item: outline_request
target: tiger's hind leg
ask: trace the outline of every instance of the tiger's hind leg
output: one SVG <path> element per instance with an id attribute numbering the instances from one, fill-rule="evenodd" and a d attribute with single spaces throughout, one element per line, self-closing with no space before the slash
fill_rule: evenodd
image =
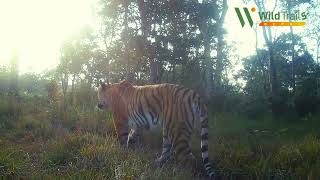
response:
<path id="1" fill-rule="evenodd" d="M 176 134 L 173 143 L 173 149 L 175 153 L 177 159 L 179 163 L 183 165 L 185 167 L 191 167 L 192 170 L 196 170 L 198 165 L 197 166 L 197 161 L 194 155 L 193 155 L 190 147 L 191 133 L 186 130 L 185 126 L 182 127 L 181 126 L 177 134 L 176 132 Z"/>
<path id="2" fill-rule="evenodd" d="M 170 159 L 172 152 L 172 145 L 168 136 L 168 133 L 166 129 L 164 127 L 163 130 L 163 139 L 162 152 L 160 157 L 156 159 L 156 163 L 161 166 L 168 160 Z"/>

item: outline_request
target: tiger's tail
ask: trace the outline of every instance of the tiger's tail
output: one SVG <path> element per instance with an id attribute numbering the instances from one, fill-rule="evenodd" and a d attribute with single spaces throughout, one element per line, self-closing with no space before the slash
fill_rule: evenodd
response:
<path id="1" fill-rule="evenodd" d="M 202 104 L 200 105 L 199 103 L 199 111 L 201 126 L 201 150 L 203 163 L 207 174 L 210 178 L 210 179 L 214 177 L 215 173 L 213 168 L 210 162 L 209 163 L 208 152 L 208 114 L 206 106 Z"/>

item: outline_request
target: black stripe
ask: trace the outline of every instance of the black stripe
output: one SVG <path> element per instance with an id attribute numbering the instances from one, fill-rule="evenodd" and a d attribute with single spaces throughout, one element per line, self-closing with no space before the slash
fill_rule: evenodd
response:
<path id="1" fill-rule="evenodd" d="M 167 115 L 169 108 L 168 107 L 164 107 L 164 111 L 163 118 L 165 119 L 162 119 L 163 123 L 166 121 L 167 121 Z"/>
<path id="2" fill-rule="evenodd" d="M 213 172 L 213 168 L 212 168 L 210 163 L 209 163 L 205 165 L 205 168 L 208 173 L 213 173 L 212 170 Z"/>
<path id="3" fill-rule="evenodd" d="M 208 133 L 204 133 L 206 134 L 201 135 L 201 140 L 208 140 Z"/>
<path id="4" fill-rule="evenodd" d="M 209 162 L 209 160 L 207 156 L 204 160 L 203 158 L 203 164 L 206 166 Z M 210 164 L 209 165 L 210 167 Z"/>
<path id="5" fill-rule="evenodd" d="M 185 105 L 183 108 L 183 112 L 185 116 L 187 116 L 185 120 L 186 123 L 189 129 L 189 132 L 190 134 L 193 128 L 193 125 L 190 124 L 190 120 L 188 112 L 186 110 L 187 107 Z"/>
<path id="6" fill-rule="evenodd" d="M 189 89 L 185 89 L 184 93 L 183 91 L 182 100 L 184 98 L 187 93 L 188 92 L 192 91 Z"/>
<path id="7" fill-rule="evenodd" d="M 193 113 L 195 113 L 192 105 L 192 101 L 193 97 L 192 100 L 190 97 L 189 99 L 189 104 L 191 108 L 192 124 L 194 125 L 195 123 L 194 124 L 195 118 L 195 114 Z"/>
<path id="8" fill-rule="evenodd" d="M 155 101 L 155 105 L 157 105 L 158 106 L 160 111 L 161 111 L 161 105 L 160 101 L 154 93 L 150 94 L 152 95 L 152 97 Z"/>
<path id="9" fill-rule="evenodd" d="M 173 142 L 175 144 L 177 144 L 181 142 L 186 142 L 187 144 L 187 141 L 180 136 L 184 135 L 187 139 L 190 137 L 190 133 L 187 132 L 186 134 L 185 128 L 182 128 L 180 132 L 177 136 L 174 137 Z"/>
<path id="10" fill-rule="evenodd" d="M 139 104 L 138 109 L 138 113 L 140 117 L 143 117 L 144 122 L 147 122 L 147 119 L 144 112 L 143 107 L 141 104 Z"/>
<path id="11" fill-rule="evenodd" d="M 167 156 L 170 155 L 171 151 L 171 149 L 167 149 L 166 151 L 161 153 L 161 155 Z"/>
<path id="12" fill-rule="evenodd" d="M 172 145 L 173 144 L 167 144 L 163 145 L 163 148 L 166 149 L 166 148 L 171 149 Z"/>
<path id="13" fill-rule="evenodd" d="M 128 122 L 130 119 L 134 121 L 133 114 L 131 114 L 133 113 L 129 114 L 129 115 L 128 119 L 129 117 Z"/>
<path id="14" fill-rule="evenodd" d="M 201 147 L 201 152 L 203 153 L 208 151 L 208 145 L 205 145 Z"/>
<path id="15" fill-rule="evenodd" d="M 167 120 L 168 111 L 171 110 L 172 112 L 172 108 L 169 108 L 168 103 L 167 105 L 168 101 L 167 99 L 162 99 L 164 100 L 163 104 L 164 108 L 163 106 L 164 110 L 164 119 L 165 117 L 167 122 L 168 118 Z M 168 96 L 167 94 L 166 96 Z"/>
<path id="16" fill-rule="evenodd" d="M 156 92 L 157 96 L 155 96 L 159 103 L 159 107 L 160 105 L 162 111 L 163 106 L 162 108 L 164 99 L 163 94 L 165 93 L 160 93 L 164 91 L 160 91 L 161 89 L 160 88 L 156 88 L 154 91 L 158 92 L 157 93 Z"/>
<path id="17" fill-rule="evenodd" d="M 158 121 L 158 118 L 155 118 L 155 115 L 151 112 L 149 112 L 149 113 L 151 117 L 151 121 L 153 125 L 156 125 Z"/>
<path id="18" fill-rule="evenodd" d="M 144 126 L 148 129 L 150 129 L 150 126 L 148 121 L 147 121 L 145 116 L 143 112 L 141 114 L 140 112 L 138 113 L 137 114 L 139 118 L 139 121 L 141 121 L 141 126 Z"/>
<path id="19" fill-rule="evenodd" d="M 197 99 L 199 111 L 200 117 L 203 117 L 203 113 L 202 115 L 203 111 L 200 100 L 200 96 L 198 96 Z"/>
<path id="20" fill-rule="evenodd" d="M 168 111 L 169 115 L 168 113 L 166 117 L 167 125 L 167 131 L 168 129 L 171 133 L 172 132 L 174 123 L 174 119 L 172 117 L 173 112 L 172 108 L 169 110 Z"/>
<path id="21" fill-rule="evenodd" d="M 154 116 L 152 112 L 149 112 L 149 113 L 151 117 L 153 123 Z"/>
<path id="22" fill-rule="evenodd" d="M 191 151 L 188 147 L 188 145 L 186 144 L 183 146 L 178 147 L 177 151 L 176 149 L 176 153 L 179 157 L 180 154 L 182 154 L 182 152 L 186 151 L 185 154 L 189 154 Z"/>
<path id="23" fill-rule="evenodd" d="M 191 134 L 191 131 L 187 131 L 189 130 L 186 128 L 182 128 L 181 130 L 181 134 L 183 134 L 186 138 L 190 138 Z"/>
<path id="24" fill-rule="evenodd" d="M 186 120 L 186 127 L 181 130 L 185 130 L 186 131 L 188 135 L 192 133 L 192 129 L 193 129 L 190 124 L 188 120 Z"/>
<path id="25" fill-rule="evenodd" d="M 191 99 L 190 95 L 186 98 L 188 98 L 188 101 L 186 103 L 188 106 L 189 107 L 191 108 L 192 106 Z"/>
<path id="26" fill-rule="evenodd" d="M 174 143 L 174 147 L 175 149 L 178 148 L 178 145 L 183 144 L 188 145 L 188 141 L 184 139 L 180 139 L 180 141 L 178 138 L 178 141 Z"/>
<path id="27" fill-rule="evenodd" d="M 208 123 L 202 123 L 201 128 L 205 128 L 208 129 L 209 128 Z"/>
<path id="28" fill-rule="evenodd" d="M 211 166 L 206 168 L 207 174 L 211 177 L 214 175 L 213 168 Z"/>
<path id="29" fill-rule="evenodd" d="M 202 128 L 208 128 L 208 118 L 206 118 L 202 120 L 201 125 Z"/>
<path id="30" fill-rule="evenodd" d="M 136 104 L 140 104 L 140 96 L 141 92 L 140 94 L 141 90 L 137 90 L 139 91 L 136 91 L 134 105 L 132 106 L 138 105 Z"/>
<path id="31" fill-rule="evenodd" d="M 194 92 L 193 91 L 192 100 L 194 100 L 196 95 L 198 95 Z"/>
<path id="32" fill-rule="evenodd" d="M 148 108 L 150 108 L 153 113 L 157 113 L 158 112 L 154 109 L 153 104 L 150 103 L 148 98 L 145 98 L 146 103 Z"/>
<path id="33" fill-rule="evenodd" d="M 142 109 L 141 108 L 142 112 L 140 110 L 139 115 L 139 116 L 143 118 L 140 119 L 144 122 L 144 126 L 145 125 L 147 129 L 150 129 L 150 125 L 148 120 L 147 119 L 147 118 L 144 113 Z"/>
<path id="34" fill-rule="evenodd" d="M 181 90 L 185 89 L 185 88 L 181 86 L 177 86 L 179 87 L 174 89 L 176 89 L 174 93 L 173 97 L 176 98 L 176 96 L 179 92 Z"/>
<path id="35" fill-rule="evenodd" d="M 132 114 L 132 120 L 137 124 L 135 125 L 140 126 L 140 124 L 137 119 L 137 116 L 135 111 L 133 111 Z"/>
<path id="36" fill-rule="evenodd" d="M 137 112 L 134 112 L 135 120 L 136 123 L 138 127 L 142 127 L 144 124 L 144 122 L 140 119 L 142 119 Z"/>

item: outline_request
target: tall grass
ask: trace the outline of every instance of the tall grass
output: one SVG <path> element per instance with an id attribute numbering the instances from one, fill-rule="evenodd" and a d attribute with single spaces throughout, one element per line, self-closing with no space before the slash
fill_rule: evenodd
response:
<path id="1" fill-rule="evenodd" d="M 161 132 L 143 132 L 142 147 L 135 150 L 120 148 L 115 134 L 111 114 L 81 107 L 72 107 L 66 112 L 60 112 L 63 116 L 55 116 L 45 104 L 39 107 L 31 102 L 21 102 L 8 108 L 9 103 L 0 104 L 0 110 L 10 112 L 5 109 L 16 108 L 20 109 L 19 115 L 15 119 L 4 117 L 12 125 L 1 127 L 0 132 L 0 176 L 10 178 L 63 179 L 203 179 L 205 176 L 202 168 L 194 169 L 178 163 L 173 159 L 160 168 L 153 162 L 161 150 Z M 220 179 L 316 179 L 320 177 L 319 171 L 320 163 L 320 138 L 317 130 L 320 126 L 316 117 L 300 120 L 273 120 L 270 115 L 253 120 L 237 114 L 210 114 L 209 156 L 213 163 Z M 192 140 L 192 148 L 195 156 L 201 162 L 200 152 L 199 131 L 196 131 Z"/>

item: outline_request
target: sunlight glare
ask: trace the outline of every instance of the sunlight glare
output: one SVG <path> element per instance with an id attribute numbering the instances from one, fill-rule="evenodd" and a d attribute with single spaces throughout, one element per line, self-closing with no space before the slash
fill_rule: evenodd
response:
<path id="1" fill-rule="evenodd" d="M 12 51 L 17 51 L 19 55 L 19 66 L 20 72 L 40 72 L 46 69 L 50 69 L 57 65 L 59 58 L 59 52 L 61 44 L 65 38 L 78 32 L 84 25 L 92 25 L 94 21 L 92 10 L 92 4 L 93 0 L 30 0 L 26 1 L 16 0 L 0 0 L 0 65 L 8 64 L 12 55 Z"/>

